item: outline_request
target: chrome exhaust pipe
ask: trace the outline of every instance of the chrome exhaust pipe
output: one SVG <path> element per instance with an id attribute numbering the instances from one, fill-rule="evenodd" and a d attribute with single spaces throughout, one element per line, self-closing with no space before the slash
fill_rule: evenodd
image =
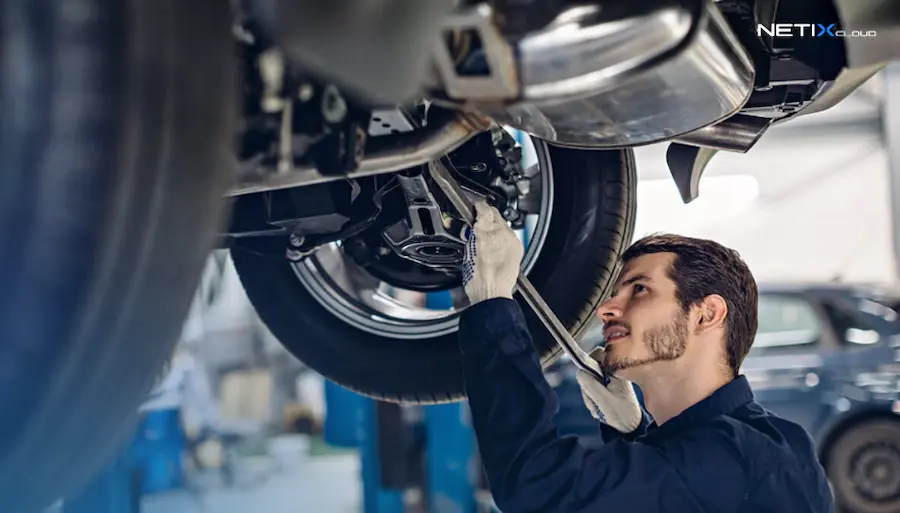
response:
<path id="1" fill-rule="evenodd" d="M 333 181 L 385 174 L 425 164 L 455 150 L 476 135 L 490 128 L 493 122 L 490 118 L 477 114 L 458 111 L 447 111 L 446 118 L 433 120 L 429 125 L 412 132 L 383 137 L 377 139 L 389 140 L 391 144 L 367 149 L 357 169 L 345 174 L 325 175 L 313 166 L 275 170 L 271 168 L 244 170 L 239 174 L 238 182 L 225 196 L 232 197 Z"/>

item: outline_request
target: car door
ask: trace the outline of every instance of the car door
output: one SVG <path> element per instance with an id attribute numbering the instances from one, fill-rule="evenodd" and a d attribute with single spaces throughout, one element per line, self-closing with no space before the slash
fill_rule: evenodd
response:
<path id="1" fill-rule="evenodd" d="M 828 417 L 829 409 L 825 400 L 829 377 L 828 361 L 835 355 L 836 342 L 821 306 L 812 298 L 801 293 L 780 293 L 761 293 L 759 299 L 759 327 L 752 348 L 740 371 L 748 378 L 757 400 L 767 409 L 786 419 L 796 422 L 811 431 Z"/>
<path id="2" fill-rule="evenodd" d="M 842 414 L 856 410 L 869 410 L 896 411 L 900 388 L 900 361 L 898 332 L 900 328 L 895 311 L 872 299 L 844 293 L 838 296 L 823 298 L 822 304 L 826 311 L 841 349 L 840 356 L 829 366 L 833 391 L 832 395 L 835 413 Z"/>
<path id="3" fill-rule="evenodd" d="M 900 340 L 897 336 L 900 329 L 896 311 L 876 300 L 859 294 L 833 294 L 822 298 L 822 304 L 834 329 L 835 334 L 842 347 L 842 356 L 837 364 L 842 370 L 844 382 L 855 382 L 857 377 L 865 374 L 880 373 L 893 374 L 895 379 L 898 372 L 896 362 L 900 361 L 898 350 Z"/>

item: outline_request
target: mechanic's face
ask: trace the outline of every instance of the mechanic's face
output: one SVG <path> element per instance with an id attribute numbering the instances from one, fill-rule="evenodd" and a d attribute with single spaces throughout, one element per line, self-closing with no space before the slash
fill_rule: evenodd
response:
<path id="1" fill-rule="evenodd" d="M 601 305 L 597 311 L 604 323 L 606 349 L 601 364 L 605 371 L 627 380 L 638 381 L 648 365 L 654 362 L 678 359 L 685 353 L 688 334 L 688 315 L 681 307 L 675 295 L 676 285 L 666 274 L 675 256 L 670 253 L 654 253 L 640 256 L 628 262 L 621 273 L 611 298 Z"/>

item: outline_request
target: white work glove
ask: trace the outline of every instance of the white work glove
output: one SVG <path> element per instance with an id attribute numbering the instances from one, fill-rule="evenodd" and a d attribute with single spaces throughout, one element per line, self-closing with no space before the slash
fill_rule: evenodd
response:
<path id="1" fill-rule="evenodd" d="M 637 429 L 642 420 L 642 411 L 631 382 L 609 375 L 610 382 L 605 386 L 586 371 L 578 370 L 576 378 L 581 387 L 584 403 L 594 418 L 606 424 L 623 433 L 630 433 Z M 603 348 L 597 348 L 589 355 L 596 360 L 602 359 Z"/>
<path id="2" fill-rule="evenodd" d="M 473 230 L 465 230 L 466 247 L 463 268 L 463 282 L 466 294 L 473 305 L 479 302 L 495 298 L 512 298 L 524 252 L 523 244 L 510 227 L 497 209 L 480 200 L 475 206 L 476 216 Z"/>

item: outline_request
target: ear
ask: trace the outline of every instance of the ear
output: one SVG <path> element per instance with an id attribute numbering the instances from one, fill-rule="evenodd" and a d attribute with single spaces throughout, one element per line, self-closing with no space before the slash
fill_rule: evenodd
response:
<path id="1" fill-rule="evenodd" d="M 697 306 L 699 311 L 697 322 L 695 329 L 700 333 L 724 327 L 728 312 L 728 307 L 724 298 L 716 294 L 704 297 Z"/>

